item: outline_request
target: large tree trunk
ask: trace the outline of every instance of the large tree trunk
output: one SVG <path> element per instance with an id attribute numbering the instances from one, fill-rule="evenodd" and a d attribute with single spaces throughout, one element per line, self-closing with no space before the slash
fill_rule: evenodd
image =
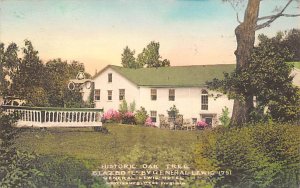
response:
<path id="1" fill-rule="evenodd" d="M 244 17 L 244 21 L 235 29 L 235 33 L 237 42 L 237 50 L 235 51 L 236 59 L 236 67 L 238 72 L 242 71 L 249 66 L 249 61 L 252 50 L 254 46 L 255 38 L 255 33 L 259 11 L 260 0 L 248 0 L 247 8 L 246 8 Z M 249 121 L 249 116 L 250 112 L 253 108 L 253 96 L 246 93 L 242 95 L 244 95 L 246 101 L 240 101 L 237 99 L 234 100 L 233 112 L 231 120 L 231 125 L 241 125 Z"/>

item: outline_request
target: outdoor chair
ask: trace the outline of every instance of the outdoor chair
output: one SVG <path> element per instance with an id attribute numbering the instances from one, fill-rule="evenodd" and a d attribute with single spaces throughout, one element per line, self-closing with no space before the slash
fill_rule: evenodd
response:
<path id="1" fill-rule="evenodd" d="M 182 129 L 183 123 L 183 115 L 177 115 L 175 119 L 174 125 L 176 126 L 174 126 L 175 130 L 178 129 Z"/>
<path id="2" fill-rule="evenodd" d="M 170 129 L 170 123 L 168 122 L 168 118 L 163 115 L 164 114 L 159 114 L 160 128 L 166 128 Z"/>
<path id="3" fill-rule="evenodd" d="M 196 128 L 196 124 L 194 123 L 189 119 L 184 119 L 183 122 L 182 129 L 185 130 L 195 130 Z"/>

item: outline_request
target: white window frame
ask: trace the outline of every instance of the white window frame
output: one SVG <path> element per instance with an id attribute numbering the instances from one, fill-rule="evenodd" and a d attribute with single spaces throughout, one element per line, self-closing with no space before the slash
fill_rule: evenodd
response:
<path id="1" fill-rule="evenodd" d="M 175 101 L 175 89 L 169 89 L 169 101 Z"/>
<path id="2" fill-rule="evenodd" d="M 94 101 L 100 101 L 101 97 L 101 90 L 99 89 L 95 89 L 94 92 Z M 96 93 L 99 92 L 99 94 Z M 98 100 L 98 98 L 99 98 L 99 99 Z"/>
<path id="3" fill-rule="evenodd" d="M 113 91 L 111 90 L 107 90 L 107 99 L 108 101 L 112 101 L 113 97 Z"/>
<path id="4" fill-rule="evenodd" d="M 151 88 L 150 91 L 150 96 L 152 101 L 156 101 L 157 99 L 157 89 L 153 88 Z"/>
<path id="5" fill-rule="evenodd" d="M 157 121 L 157 111 L 153 111 L 155 110 L 151 111 L 150 112 L 150 117 L 153 123 L 156 123 Z"/>
<path id="6" fill-rule="evenodd" d="M 119 99 L 120 101 L 125 100 L 125 89 L 119 89 Z"/>
<path id="7" fill-rule="evenodd" d="M 108 73 L 108 83 L 112 83 L 112 73 Z"/>
<path id="8" fill-rule="evenodd" d="M 208 91 L 206 90 L 202 90 L 201 95 L 201 110 L 208 110 Z"/>

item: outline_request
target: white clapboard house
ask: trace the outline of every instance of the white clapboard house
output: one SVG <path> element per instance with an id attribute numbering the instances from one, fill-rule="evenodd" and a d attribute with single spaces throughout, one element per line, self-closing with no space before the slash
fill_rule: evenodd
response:
<path id="1" fill-rule="evenodd" d="M 224 65 L 205 65 L 183 66 L 178 66 L 154 68 L 148 68 L 132 69 L 109 65 L 96 74 L 93 78 L 94 86 L 94 100 L 96 108 L 103 108 L 104 112 L 110 109 L 118 110 L 123 99 L 129 104 L 135 101 L 137 110 L 141 106 L 145 108 L 154 121 L 156 121 L 155 125 L 159 126 L 159 120 L 158 115 L 161 114 L 168 116 L 167 110 L 169 110 L 174 104 L 179 111 L 179 113 L 183 115 L 184 119 L 189 119 L 195 121 L 204 120 L 213 126 L 220 124 L 219 120 L 222 110 L 225 106 L 229 108 L 231 114 L 233 104 L 233 100 L 228 100 L 227 96 L 208 90 L 205 86 L 207 81 L 217 78 L 223 78 L 223 72 L 232 72 L 236 65 L 228 64 Z M 89 92 L 84 92 L 84 99 L 87 100 L 89 96 Z"/>

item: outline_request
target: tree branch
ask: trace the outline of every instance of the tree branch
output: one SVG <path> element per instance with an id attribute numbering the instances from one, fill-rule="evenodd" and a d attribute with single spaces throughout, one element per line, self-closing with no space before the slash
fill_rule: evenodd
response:
<path id="1" fill-rule="evenodd" d="M 275 15 L 273 15 L 261 17 L 257 19 L 258 21 L 268 19 L 272 19 L 277 16 L 278 16 L 277 14 Z M 279 16 L 290 17 L 295 17 L 300 16 L 300 14 L 280 14 Z"/>
<path id="2" fill-rule="evenodd" d="M 233 1 L 227 1 L 229 2 L 231 6 L 234 10 L 236 13 L 236 18 L 238 23 L 240 24 L 243 22 L 240 21 L 238 12 L 236 8 L 237 5 L 234 4 Z"/>
<path id="3" fill-rule="evenodd" d="M 242 22 L 240 21 L 238 12 L 236 12 L 236 15 L 237 21 L 240 25 Z"/>
<path id="4" fill-rule="evenodd" d="M 300 14 L 283 14 L 283 13 L 293 0 L 289 0 L 283 9 L 278 13 L 274 15 L 266 16 L 258 18 L 257 21 L 264 20 L 268 19 L 269 20 L 261 24 L 257 25 L 255 29 L 257 30 L 261 29 L 265 27 L 269 27 L 271 23 L 275 21 L 278 18 L 283 16 L 286 17 L 295 17 L 300 16 Z"/>

